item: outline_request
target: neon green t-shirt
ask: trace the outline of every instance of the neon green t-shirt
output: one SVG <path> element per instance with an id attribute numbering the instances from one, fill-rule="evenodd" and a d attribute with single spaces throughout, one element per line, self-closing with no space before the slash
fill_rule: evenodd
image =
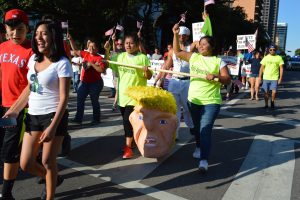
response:
<path id="1" fill-rule="evenodd" d="M 118 105 L 122 107 L 129 105 L 135 106 L 136 102 L 131 98 L 124 94 L 125 91 L 128 87 L 133 86 L 146 86 L 147 84 L 147 79 L 144 77 L 142 69 L 138 69 L 122 66 L 120 65 L 110 64 L 110 67 L 113 71 L 118 73 Z M 132 55 L 125 52 L 121 53 L 113 56 L 111 60 L 117 62 L 126 64 L 130 64 L 142 66 L 150 66 L 150 62 L 146 55 L 143 54 L 139 52 L 137 55 Z"/>
<path id="2" fill-rule="evenodd" d="M 269 54 L 262 59 L 261 64 L 264 65 L 263 79 L 266 80 L 278 80 L 279 78 L 279 71 L 280 65 L 283 65 L 284 63 L 284 62 L 281 56 L 277 55 L 272 56 L 272 55 Z"/>
<path id="3" fill-rule="evenodd" d="M 193 103 L 199 105 L 217 104 L 221 104 L 222 100 L 220 92 L 221 86 L 220 82 L 210 81 L 203 79 L 199 78 L 191 77 L 188 95 L 188 100 Z M 209 57 L 205 57 L 197 53 L 193 53 L 189 61 L 190 65 L 190 73 L 200 75 L 215 74 L 215 75 L 219 74 L 221 63 L 221 59 L 215 56 Z"/>

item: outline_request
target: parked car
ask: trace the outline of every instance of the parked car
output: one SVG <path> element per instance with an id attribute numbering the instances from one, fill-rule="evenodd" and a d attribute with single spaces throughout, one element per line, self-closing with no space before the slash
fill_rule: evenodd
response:
<path id="1" fill-rule="evenodd" d="M 287 61 L 286 66 L 286 70 L 300 70 L 300 58 L 291 58 Z"/>

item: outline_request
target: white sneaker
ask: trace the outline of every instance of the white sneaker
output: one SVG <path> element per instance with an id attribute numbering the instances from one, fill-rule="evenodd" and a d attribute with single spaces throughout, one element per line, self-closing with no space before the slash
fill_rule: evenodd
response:
<path id="1" fill-rule="evenodd" d="M 199 164 L 199 169 L 201 173 L 203 173 L 207 172 L 208 168 L 208 164 L 207 160 L 201 160 Z"/>
<path id="2" fill-rule="evenodd" d="M 200 159 L 201 155 L 201 151 L 200 148 L 198 148 L 196 147 L 193 153 L 193 158 Z"/>

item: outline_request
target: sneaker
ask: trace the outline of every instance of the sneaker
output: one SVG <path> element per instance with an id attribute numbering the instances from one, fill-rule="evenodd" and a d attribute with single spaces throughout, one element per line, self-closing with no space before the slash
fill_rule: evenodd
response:
<path id="1" fill-rule="evenodd" d="M 0 194 L 0 200 L 15 200 L 15 199 L 12 195 L 5 197 L 2 196 L 2 194 Z"/>
<path id="2" fill-rule="evenodd" d="M 205 173 L 207 172 L 208 168 L 208 164 L 207 160 L 201 160 L 199 164 L 199 169 L 200 173 L 204 174 Z"/>
<path id="3" fill-rule="evenodd" d="M 112 109 L 111 107 L 112 112 L 113 112 L 118 110 L 117 105 L 112 105 Z"/>
<path id="4" fill-rule="evenodd" d="M 275 109 L 274 101 L 271 101 L 271 109 Z"/>
<path id="5" fill-rule="evenodd" d="M 81 120 L 73 119 L 69 121 L 72 122 L 70 123 L 81 125 L 82 123 L 82 121 Z"/>
<path id="6" fill-rule="evenodd" d="M 46 184 L 45 184 L 40 197 L 41 200 L 46 200 L 47 198 L 46 188 Z M 61 175 L 58 175 L 57 178 L 56 187 L 58 187 L 59 186 L 63 183 L 64 179 Z"/>
<path id="7" fill-rule="evenodd" d="M 196 147 L 193 153 L 193 158 L 200 159 L 201 153 L 201 152 L 200 148 L 198 148 Z"/>
<path id="8" fill-rule="evenodd" d="M 122 157 L 124 159 L 128 159 L 133 157 L 133 152 L 131 148 L 127 146 L 125 146 L 124 149 L 124 153 Z"/>

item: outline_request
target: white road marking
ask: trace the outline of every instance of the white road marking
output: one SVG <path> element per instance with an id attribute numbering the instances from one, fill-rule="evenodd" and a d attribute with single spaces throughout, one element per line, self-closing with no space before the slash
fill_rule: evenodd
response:
<path id="1" fill-rule="evenodd" d="M 263 135 L 261 136 L 251 132 L 232 129 L 228 129 L 221 127 L 216 127 L 213 129 L 222 129 L 239 133 L 244 134 L 252 135 L 256 136 L 249 152 L 239 172 L 224 196 L 223 200 L 248 199 L 258 199 L 265 200 L 272 199 L 290 199 L 292 183 L 295 162 L 294 149 L 293 145 L 295 141 L 278 137 Z M 59 159 L 58 163 L 91 176 L 115 183 L 126 188 L 134 190 L 157 199 L 184 199 L 182 197 L 150 187 L 139 182 L 160 165 L 156 160 L 139 157 L 139 158 L 128 160 L 123 160 L 117 159 L 96 169 L 64 158 Z M 101 127 L 101 135 L 95 131 L 100 127 L 76 131 L 72 133 L 72 138 L 77 138 L 76 143 L 72 143 L 72 147 L 75 148 L 112 133 L 120 130 L 124 127 L 120 126 L 114 127 Z M 247 93 L 242 93 L 235 99 L 230 101 L 222 107 L 221 114 L 233 117 L 241 117 L 259 121 L 278 122 L 299 127 L 299 122 L 291 120 L 279 119 L 270 117 L 256 116 L 230 112 L 225 110 L 229 108 L 239 100 L 238 98 L 245 96 Z M 182 143 L 176 145 L 172 153 L 178 150 L 181 146 L 186 145 L 192 136 L 187 136 Z M 189 173 L 190 170 L 178 173 Z"/>
<path id="2" fill-rule="evenodd" d="M 225 110 L 221 110 L 220 113 L 220 115 L 229 116 L 235 118 L 240 118 L 252 120 L 267 122 L 275 122 L 280 123 L 297 127 L 300 127 L 300 122 L 295 120 L 279 118 L 269 117 L 263 116 L 259 116 L 247 114 L 234 112 L 230 112 Z"/>
<path id="3" fill-rule="evenodd" d="M 248 200 L 275 200 L 290 199 L 292 187 L 295 162 L 294 147 L 294 143 L 288 139 L 285 139 L 264 135 L 255 136 L 254 141 L 244 162 L 234 180 L 224 195 L 222 200 L 241 200 L 239 199 Z"/>
<path id="4" fill-rule="evenodd" d="M 65 158 L 59 158 L 58 163 L 62 165 L 72 169 L 100 179 L 106 181 L 112 182 L 126 188 L 131 189 L 154 198 L 164 200 L 164 199 L 185 200 L 185 198 L 163 191 L 151 187 L 139 182 L 142 180 L 160 165 L 167 157 L 158 161 L 155 159 L 145 158 L 141 156 L 135 159 L 121 160 L 118 158 L 104 165 L 99 168 L 95 168 L 83 165 L 79 163 L 69 160 Z M 74 133 L 75 137 L 73 137 L 78 139 L 82 137 L 85 139 L 79 141 L 81 142 L 76 143 L 77 147 L 97 139 L 106 135 L 111 134 L 110 130 L 104 134 L 103 133 L 100 137 L 98 132 L 93 134 L 93 129 L 88 129 L 90 133 L 84 132 L 84 134 L 79 131 Z M 189 142 L 192 137 L 190 134 L 180 134 L 180 142 L 175 145 L 171 152 L 169 156 L 174 153 Z M 190 171 L 182 171 L 184 172 L 179 172 L 178 176 L 192 172 Z M 84 137 L 89 134 L 89 139 Z M 196 168 L 192 170 L 197 170 Z"/>

